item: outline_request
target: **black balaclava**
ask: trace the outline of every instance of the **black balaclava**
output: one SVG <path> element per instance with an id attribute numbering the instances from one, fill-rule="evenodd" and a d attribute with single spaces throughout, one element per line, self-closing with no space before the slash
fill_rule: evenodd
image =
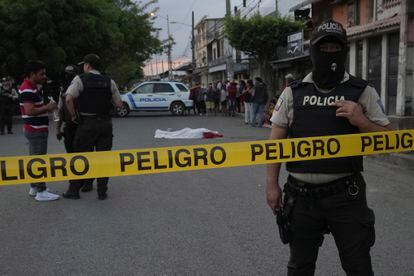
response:
<path id="1" fill-rule="evenodd" d="M 312 73 L 313 79 L 317 86 L 324 89 L 331 89 L 340 84 L 344 77 L 345 71 L 345 65 L 347 57 L 347 45 L 342 44 L 341 42 L 334 37 L 328 36 L 323 39 L 319 42 L 311 47 Z M 333 42 L 341 44 L 342 49 L 340 52 L 330 53 L 320 51 L 319 46 L 326 42 Z"/>
<path id="2" fill-rule="evenodd" d="M 330 19 L 323 21 L 323 22 L 313 30 L 311 40 L 311 49 L 310 47 L 312 64 L 313 79 L 317 86 L 324 89 L 331 89 L 340 84 L 344 77 L 345 71 L 345 65 L 347 57 L 348 48 L 347 47 L 347 38 L 346 31 L 340 23 Z M 339 43 L 343 49 L 339 52 L 331 53 L 321 52 L 319 48 L 321 44 L 328 42 Z"/>

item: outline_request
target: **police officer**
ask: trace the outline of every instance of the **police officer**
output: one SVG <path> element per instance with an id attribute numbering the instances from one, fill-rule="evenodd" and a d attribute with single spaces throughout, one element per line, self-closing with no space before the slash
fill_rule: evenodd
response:
<path id="1" fill-rule="evenodd" d="M 59 141 L 63 138 L 66 152 L 71 153 L 75 152 L 74 149 L 74 140 L 78 124 L 74 123 L 69 112 L 65 101 L 66 99 L 66 92 L 69 86 L 74 78 L 77 74 L 78 70 L 75 65 L 69 65 L 65 67 L 63 85 L 60 93 L 58 105 L 58 116 L 56 124 L 56 136 Z M 83 181 L 83 185 L 81 189 L 82 192 L 88 192 L 93 190 L 93 179 L 86 179 Z M 76 100 L 74 103 L 75 113 L 78 113 L 77 109 Z"/>
<path id="2" fill-rule="evenodd" d="M 7 134 L 13 134 L 12 127 L 12 118 L 15 111 L 15 101 L 18 97 L 16 90 L 12 87 L 12 83 L 11 79 L 3 78 L 1 83 L 0 92 L 0 133 L 2 136 L 5 132 L 5 128 L 7 125 Z"/>
<path id="3" fill-rule="evenodd" d="M 74 146 L 75 152 L 106 151 L 111 150 L 112 146 L 113 134 L 111 115 L 112 106 L 121 107 L 122 103 L 118 89 L 114 81 L 108 77 L 100 74 L 101 62 L 100 57 L 95 54 L 87 54 L 79 65 L 83 65 L 84 74 L 75 77 L 67 90 L 65 99 L 72 122 L 79 124 L 76 133 L 74 140 Z M 70 182 L 68 191 L 63 194 L 63 198 L 76 199 L 80 199 L 79 191 L 86 181 L 82 180 L 74 180 Z M 103 200 L 107 198 L 107 189 L 108 178 L 97 178 L 97 185 L 98 199 Z M 77 100 L 79 116 L 75 113 L 74 102 L 75 98 Z"/>
<path id="4" fill-rule="evenodd" d="M 342 266 L 347 275 L 373 275 L 370 254 L 370 249 L 375 240 L 374 223 L 374 213 L 367 207 L 365 182 L 360 173 L 363 169 L 362 156 L 299 162 L 290 162 L 286 164 L 289 175 L 283 191 L 284 197 L 282 202 L 282 193 L 279 183 L 280 164 L 268 165 L 266 193 L 267 203 L 273 211 L 282 215 L 288 221 L 286 234 L 290 249 L 290 257 L 288 265 L 288 275 L 314 275 L 316 259 L 325 233 L 332 233 L 338 249 Z M 312 72 L 303 79 L 291 85 L 284 90 L 276 105 L 271 120 L 273 124 L 270 139 L 276 139 L 346 134 L 390 130 L 389 122 L 383 111 L 377 92 L 365 81 L 349 75 L 344 69 L 347 56 L 347 33 L 341 24 L 332 20 L 327 20 L 313 30 L 311 41 L 311 58 L 313 66 Z"/>

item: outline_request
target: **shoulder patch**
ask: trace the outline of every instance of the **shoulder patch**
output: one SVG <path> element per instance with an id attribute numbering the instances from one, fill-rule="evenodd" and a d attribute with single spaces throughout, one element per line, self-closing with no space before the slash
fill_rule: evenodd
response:
<path id="1" fill-rule="evenodd" d="M 384 114 L 385 114 L 385 109 L 383 104 L 380 98 L 379 100 L 378 98 L 377 103 L 381 109 Z"/>
<path id="2" fill-rule="evenodd" d="M 274 110 L 277 112 L 278 112 L 283 103 L 283 98 L 281 97 L 280 96 L 275 106 Z"/>

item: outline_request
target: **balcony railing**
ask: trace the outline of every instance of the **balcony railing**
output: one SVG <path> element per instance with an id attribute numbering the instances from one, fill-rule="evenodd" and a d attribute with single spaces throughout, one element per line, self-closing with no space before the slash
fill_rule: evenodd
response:
<path id="1" fill-rule="evenodd" d="M 208 65 L 211 67 L 213 66 L 220 65 L 226 63 L 227 60 L 226 57 L 222 56 L 223 57 L 220 57 L 214 60 L 209 61 Z"/>
<path id="2" fill-rule="evenodd" d="M 377 20 L 380 20 L 392 17 L 398 12 L 401 5 L 401 0 L 378 0 L 377 5 Z"/>
<path id="3" fill-rule="evenodd" d="M 395 7 L 400 5 L 401 4 L 401 0 L 383 0 L 383 1 L 382 5 L 384 9 L 387 9 Z"/>

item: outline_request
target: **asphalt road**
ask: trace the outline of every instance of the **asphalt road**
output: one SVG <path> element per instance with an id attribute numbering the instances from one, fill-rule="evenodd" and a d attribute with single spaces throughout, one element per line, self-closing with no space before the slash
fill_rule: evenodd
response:
<path id="1" fill-rule="evenodd" d="M 0 275 L 285 275 L 289 249 L 279 241 L 274 217 L 266 205 L 264 196 L 265 166 L 246 167 L 141 176 L 119 177 L 110 179 L 109 198 L 105 201 L 97 201 L 95 192 L 83 194 L 79 201 L 61 199 L 55 202 L 38 203 L 28 196 L 28 185 L 0 186 Z M 376 212 L 376 243 L 372 251 L 372 259 L 376 275 L 414 275 L 414 192 L 413 185 L 414 169 L 399 167 L 376 160 L 367 159 L 365 163 L 369 205 Z M 114 119 L 114 148 L 119 149 L 256 140 L 267 138 L 269 130 L 245 126 L 240 118 L 187 116 L 183 117 L 173 117 L 156 113 L 139 113 L 129 117 Z M 203 127 L 220 131 L 225 138 L 206 140 L 161 140 L 152 138 L 156 129 L 180 129 L 186 127 Z M 327 235 L 319 255 L 316 275 L 344 275 L 332 237 Z M 0 136 L 0 155 L 27 155 L 28 147 L 19 125 L 15 125 L 15 135 Z M 49 153 L 64 152 L 63 145 L 51 135 L 49 139 Z M 50 189 L 61 194 L 67 188 L 67 182 L 49 183 Z"/>

